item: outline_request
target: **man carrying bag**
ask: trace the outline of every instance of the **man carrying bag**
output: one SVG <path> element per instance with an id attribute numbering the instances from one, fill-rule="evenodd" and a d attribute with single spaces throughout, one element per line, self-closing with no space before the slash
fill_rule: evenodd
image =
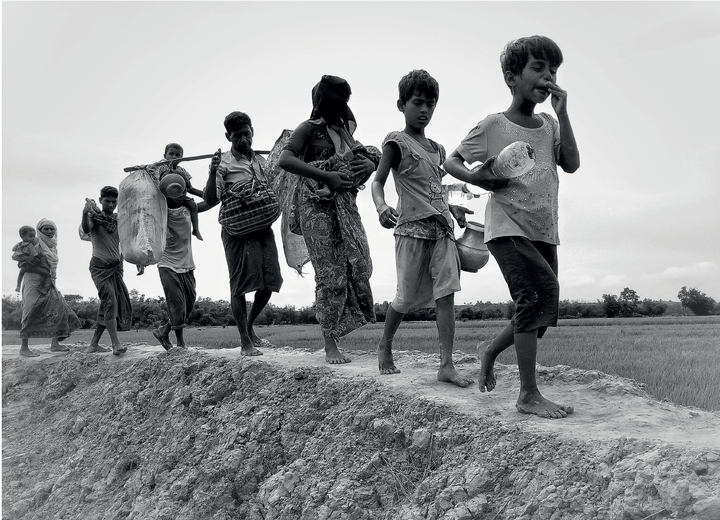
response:
<path id="1" fill-rule="evenodd" d="M 241 112 L 233 112 L 225 118 L 226 139 L 231 143 L 231 149 L 223 153 L 219 150 L 213 155 L 207 183 L 204 192 L 204 199 L 210 207 L 220 203 L 219 221 L 222 226 L 221 234 L 230 278 L 231 308 L 240 333 L 242 355 L 262 355 L 257 346 L 272 346 L 268 341 L 259 339 L 253 330 L 253 324 L 270 299 L 272 292 L 279 292 L 283 282 L 280 270 L 277 247 L 271 226 L 280 214 L 277 197 L 268 183 L 263 170 L 264 160 L 252 150 L 253 129 L 249 115 Z M 255 292 L 255 297 L 248 317 L 245 293 Z"/>

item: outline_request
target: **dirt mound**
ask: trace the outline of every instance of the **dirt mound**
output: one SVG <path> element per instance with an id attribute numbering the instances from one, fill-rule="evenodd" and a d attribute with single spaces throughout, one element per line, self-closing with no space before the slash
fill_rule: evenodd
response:
<path id="1" fill-rule="evenodd" d="M 611 519 L 682 518 L 718 520 L 720 513 L 720 415 L 653 401 L 635 382 L 561 366 L 539 369 L 539 378 L 546 396 L 575 406 L 577 412 L 567 419 L 552 421 L 516 413 L 517 369 L 500 365 L 496 392 L 481 395 L 476 388 L 460 389 L 435 381 L 438 357 L 410 352 L 398 353 L 396 361 L 403 374 L 379 377 L 374 354 L 356 355 L 350 365 L 326 366 L 321 353 L 282 348 L 266 349 L 263 357 L 242 359 L 236 350 L 164 350 L 156 346 L 132 345 L 124 356 L 47 353 L 32 359 L 19 359 L 16 347 L 3 346 L 3 518 L 12 519 L 393 519 Z M 476 357 L 460 355 L 455 360 L 464 371 L 479 370 Z"/>

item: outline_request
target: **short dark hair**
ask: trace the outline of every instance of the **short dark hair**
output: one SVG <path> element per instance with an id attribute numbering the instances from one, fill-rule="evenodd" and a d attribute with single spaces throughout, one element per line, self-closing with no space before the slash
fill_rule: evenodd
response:
<path id="1" fill-rule="evenodd" d="M 422 69 L 417 69 L 411 71 L 401 79 L 398 85 L 399 91 L 399 98 L 401 102 L 405 103 L 417 92 L 425 94 L 429 98 L 438 100 L 439 96 L 439 84 L 428 72 Z"/>
<path id="2" fill-rule="evenodd" d="M 28 232 L 33 231 L 34 233 L 35 229 L 31 226 L 23 225 L 19 230 L 19 234 L 21 238 L 25 236 Z"/>
<path id="3" fill-rule="evenodd" d="M 172 148 L 179 149 L 184 155 L 184 150 L 182 146 L 176 143 L 170 143 L 166 145 L 165 149 L 164 154 L 167 154 L 168 150 Z"/>
<path id="4" fill-rule="evenodd" d="M 558 45 L 548 37 L 536 35 L 535 36 L 525 37 L 514 40 L 508 43 L 505 47 L 500 56 L 501 67 L 503 74 L 508 71 L 514 74 L 520 74 L 529 60 L 530 55 L 538 59 L 542 59 L 548 61 L 551 67 L 557 67 L 561 65 L 563 61 L 563 55 Z"/>
<path id="5" fill-rule="evenodd" d="M 227 115 L 224 121 L 224 125 L 227 133 L 231 133 L 234 131 L 240 130 L 243 126 L 248 125 L 252 129 L 251 119 L 246 113 L 235 111 Z"/>
<path id="6" fill-rule="evenodd" d="M 112 186 L 106 186 L 101 189 L 100 193 L 100 197 L 102 198 L 107 197 L 118 197 L 118 189 Z"/>

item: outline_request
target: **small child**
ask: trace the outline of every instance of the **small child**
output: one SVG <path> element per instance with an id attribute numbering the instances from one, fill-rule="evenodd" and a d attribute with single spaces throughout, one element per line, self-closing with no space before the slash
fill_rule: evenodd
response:
<path id="1" fill-rule="evenodd" d="M 519 412 L 550 418 L 562 418 L 573 411 L 572 407 L 557 404 L 544 398 L 537 387 L 535 370 L 538 338 L 543 336 L 548 326 L 557 326 L 559 294 L 557 247 L 558 243 L 558 164 L 565 172 L 574 173 L 579 167 L 579 154 L 567 110 L 567 93 L 556 84 L 557 70 L 564 58 L 557 44 L 547 37 L 533 36 L 509 42 L 500 57 L 504 79 L 512 94 L 511 106 L 503 113 L 489 115 L 474 128 L 445 162 L 445 169 L 455 177 L 492 191 L 485 210 L 485 242 L 501 269 L 515 304 L 515 315 L 509 324 L 485 349 L 481 357 L 480 392 L 491 391 L 495 388 L 494 362 L 500 353 L 514 344 L 516 349 L 521 385 L 516 407 Z M 526 141 L 535 151 L 535 166 L 524 175 L 498 183 L 492 172 L 493 159 L 503 148 L 516 141 Z M 535 114 L 535 106 L 549 98 L 558 120 L 546 113 Z M 483 162 L 482 166 L 471 171 L 463 163 Z"/>
<path id="2" fill-rule="evenodd" d="M 32 272 L 45 276 L 41 289 L 47 288 L 51 282 L 51 267 L 47 259 L 43 254 L 39 244 L 39 238 L 37 238 L 35 229 L 30 226 L 22 226 L 19 231 L 22 241 L 17 244 L 13 247 L 13 260 L 18 261 L 18 266 L 20 270 L 17 281 L 16 292 L 20 292 L 23 277 L 25 273 Z"/>
<path id="3" fill-rule="evenodd" d="M 91 199 L 86 199 L 81 222 L 81 231 L 89 235 L 92 245 L 92 256 L 89 267 L 90 272 L 97 289 L 100 302 L 98 312 L 96 329 L 86 353 L 109 351 L 99 345 L 99 341 L 106 328 L 111 338 L 113 354 L 119 355 L 127 350 L 120 342 L 116 332 L 130 330 L 132 315 L 131 303 L 128 290 L 123 280 L 123 263 L 117 226 L 117 216 L 114 212 L 117 206 L 118 190 L 111 186 L 106 186 L 101 189 L 99 201 L 100 207 Z"/>
<path id="4" fill-rule="evenodd" d="M 460 290 L 460 261 L 453 232 L 453 216 L 461 227 L 465 227 L 465 213 L 473 212 L 458 206 L 449 206 L 442 178 L 446 173 L 440 168 L 445 158 L 445 148 L 425 136 L 425 129 L 431 121 L 439 95 L 439 86 L 436 80 L 424 70 L 414 70 L 400 80 L 397 107 L 405 116 L 405 130 L 390 132 L 383 141 L 382 157 L 372 184 L 372 193 L 381 225 L 386 228 L 395 228 L 395 253 L 398 282 L 396 296 L 387 311 L 383 336 L 378 346 L 378 362 L 381 375 L 401 372 L 395 367 L 392 352 L 393 339 L 406 313 L 413 307 L 435 307 L 441 350 L 441 364 L 437 376 L 438 380 L 467 388 L 474 380 L 458 373 L 452 361 L 455 323 L 454 306 L 454 293 Z M 397 210 L 385 204 L 384 185 L 392 168 L 398 199 Z"/>
<path id="5" fill-rule="evenodd" d="M 191 176 L 184 168 L 180 167 L 174 162 L 169 163 L 156 166 L 150 166 L 148 169 L 158 182 L 164 177 L 169 174 L 178 174 L 184 179 L 186 188 L 184 192 L 178 197 L 167 197 L 168 208 L 175 209 L 183 206 L 189 209 L 192 227 L 192 233 L 198 240 L 203 240 L 199 230 L 198 205 L 192 198 L 187 195 L 189 193 L 203 198 L 203 192 L 197 189 L 192 187 L 190 182 Z M 183 149 L 178 143 L 170 143 L 165 147 L 164 159 L 168 161 L 172 161 L 183 158 L 184 153 Z"/>

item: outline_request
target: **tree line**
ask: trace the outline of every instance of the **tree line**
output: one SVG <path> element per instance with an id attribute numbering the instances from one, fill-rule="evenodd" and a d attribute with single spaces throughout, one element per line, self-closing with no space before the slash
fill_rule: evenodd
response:
<path id="1" fill-rule="evenodd" d="M 604 294 L 601 301 L 589 302 L 562 300 L 559 306 L 559 317 L 563 319 L 584 318 L 597 318 L 654 317 L 669 314 L 693 314 L 701 316 L 720 313 L 720 305 L 712 298 L 697 289 L 683 286 L 678 294 L 679 302 L 658 301 L 640 298 L 636 291 L 626 287 L 619 295 Z M 236 326 L 228 301 L 199 297 L 188 319 L 188 325 L 197 327 L 214 326 Z M 168 317 L 165 297 L 149 298 L 133 289 L 130 293 L 133 315 L 133 327 L 140 329 L 155 328 Z M 314 305 L 297 308 L 288 304 L 281 308 L 269 303 L 255 322 L 259 325 L 286 324 L 317 324 Z M 455 305 L 456 319 L 461 321 L 510 319 L 514 313 L 514 302 L 495 303 L 479 301 L 473 304 Z M 99 304 L 98 298 L 93 297 L 86 299 L 79 295 L 68 294 L 63 297 L 78 317 L 84 330 L 94 328 Z M 19 330 L 21 326 L 22 302 L 14 296 L 3 296 L 2 321 L 4 330 Z M 405 321 L 435 321 L 435 308 L 419 309 L 410 309 L 406 316 Z M 389 302 L 375 303 L 376 318 L 380 322 L 384 322 Z"/>

